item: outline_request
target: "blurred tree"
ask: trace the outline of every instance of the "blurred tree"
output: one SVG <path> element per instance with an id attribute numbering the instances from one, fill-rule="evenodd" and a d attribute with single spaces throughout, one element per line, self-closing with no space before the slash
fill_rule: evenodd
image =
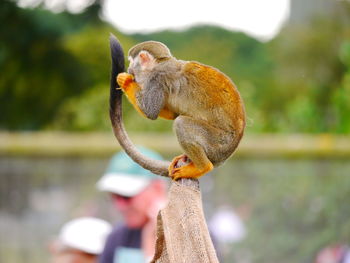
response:
<path id="1" fill-rule="evenodd" d="M 64 99 L 79 93 L 87 87 L 90 78 L 85 72 L 84 66 L 65 49 L 62 44 L 63 35 L 77 31 L 91 23 L 97 23 L 97 17 L 98 8 L 93 5 L 88 8 L 85 13 L 78 15 L 72 15 L 66 12 L 56 15 L 41 9 L 21 9 L 12 1 L 1 0 L 0 21 L 3 25 L 0 30 L 1 39 L 0 46 L 0 66 L 2 70 L 2 76 L 0 80 L 0 100 L 1 110 L 5 113 L 0 116 L 0 128 L 7 129 L 39 129 L 46 123 L 50 122 L 58 108 Z"/>
<path id="2" fill-rule="evenodd" d="M 24 10 L 17 7 L 14 2 L 6 1 L 1 2 L 0 18 L 3 25 L 0 30 L 0 34 L 2 39 L 0 43 L 1 48 L 0 63 L 2 71 L 2 76 L 0 80 L 0 99 L 1 108 L 4 113 L 0 118 L 0 127 L 12 129 L 37 129 L 44 123 L 51 119 L 55 110 L 65 96 L 71 95 L 79 91 L 84 85 L 84 79 L 80 79 L 81 68 L 76 60 L 60 46 L 60 36 L 62 33 L 62 29 L 54 23 L 55 18 L 50 19 L 51 14 L 47 12 L 35 10 Z M 52 23 L 43 23 L 46 19 Z"/>
<path id="3" fill-rule="evenodd" d="M 350 34 L 348 40 L 345 40 L 342 44 L 340 48 L 339 54 L 339 58 L 346 68 L 346 71 L 341 81 L 341 85 L 334 93 L 332 98 L 335 110 L 336 120 L 338 124 L 335 131 L 342 133 L 349 133 L 350 129 Z"/>
<path id="4" fill-rule="evenodd" d="M 341 105 L 336 106 L 335 102 L 340 100 L 345 95 L 342 91 L 342 80 L 345 73 L 345 68 L 338 55 L 341 46 L 344 40 L 349 38 L 350 34 L 349 28 L 350 22 L 349 2 L 339 1 L 335 10 L 326 17 L 316 17 L 306 25 L 294 26 L 289 26 L 283 29 L 280 35 L 269 44 L 271 53 L 277 63 L 274 72 L 276 81 L 275 85 L 271 86 L 273 98 L 259 97 L 266 105 L 261 109 L 266 114 L 266 130 L 273 126 L 276 131 L 301 132 L 349 132 L 344 123 L 350 121 L 338 116 L 345 108 Z M 335 93 L 338 98 L 334 99 Z"/>

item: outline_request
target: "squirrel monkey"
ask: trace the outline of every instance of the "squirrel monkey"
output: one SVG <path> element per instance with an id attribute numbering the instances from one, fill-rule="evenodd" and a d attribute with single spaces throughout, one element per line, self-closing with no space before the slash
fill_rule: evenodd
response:
<path id="1" fill-rule="evenodd" d="M 159 117 L 170 120 L 174 120 L 173 126 L 179 142 L 184 151 L 183 155 L 175 157 L 168 168 L 169 176 L 176 180 L 180 178 L 198 178 L 222 163 L 231 156 L 241 140 L 245 126 L 245 112 L 243 102 L 237 89 L 231 80 L 217 69 L 197 62 L 178 60 L 172 56 L 168 48 L 162 43 L 154 41 L 147 41 L 136 45 L 130 49 L 128 54 L 129 64 L 128 73 L 120 73 L 117 77 L 117 82 L 131 103 L 141 115 L 153 120 Z"/>

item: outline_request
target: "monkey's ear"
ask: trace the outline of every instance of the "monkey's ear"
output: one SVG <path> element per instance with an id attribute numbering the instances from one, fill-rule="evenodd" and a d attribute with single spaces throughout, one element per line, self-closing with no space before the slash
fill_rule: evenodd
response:
<path id="1" fill-rule="evenodd" d="M 141 51 L 139 54 L 139 60 L 142 67 L 146 68 L 153 67 L 154 62 L 155 60 L 154 58 L 149 52 L 145 51 Z"/>

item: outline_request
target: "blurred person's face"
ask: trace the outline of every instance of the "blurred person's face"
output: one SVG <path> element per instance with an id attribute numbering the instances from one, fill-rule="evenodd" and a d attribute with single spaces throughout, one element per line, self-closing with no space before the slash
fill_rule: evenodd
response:
<path id="1" fill-rule="evenodd" d="M 163 201 L 164 197 L 164 187 L 162 183 L 155 180 L 149 185 L 142 192 L 132 197 L 126 197 L 113 193 L 111 194 L 114 205 L 122 215 L 128 227 L 133 228 L 139 228 L 145 225 L 153 214 L 159 205 L 159 203 Z"/>

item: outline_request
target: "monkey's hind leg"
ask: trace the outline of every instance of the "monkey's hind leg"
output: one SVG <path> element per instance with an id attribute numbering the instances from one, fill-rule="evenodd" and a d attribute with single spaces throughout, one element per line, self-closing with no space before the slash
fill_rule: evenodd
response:
<path id="1" fill-rule="evenodd" d="M 180 144 L 185 151 L 185 155 L 181 155 L 175 158 L 174 159 L 169 167 L 169 175 L 175 180 L 182 178 L 196 178 L 200 177 L 213 169 L 215 162 L 220 161 L 220 153 L 222 146 L 222 132 L 221 130 L 209 125 L 205 121 L 196 120 L 190 117 L 180 116 L 174 120 L 174 128 Z M 179 161 L 186 164 L 182 166 L 178 167 Z M 191 160 L 189 162 L 185 159 L 187 156 Z"/>

